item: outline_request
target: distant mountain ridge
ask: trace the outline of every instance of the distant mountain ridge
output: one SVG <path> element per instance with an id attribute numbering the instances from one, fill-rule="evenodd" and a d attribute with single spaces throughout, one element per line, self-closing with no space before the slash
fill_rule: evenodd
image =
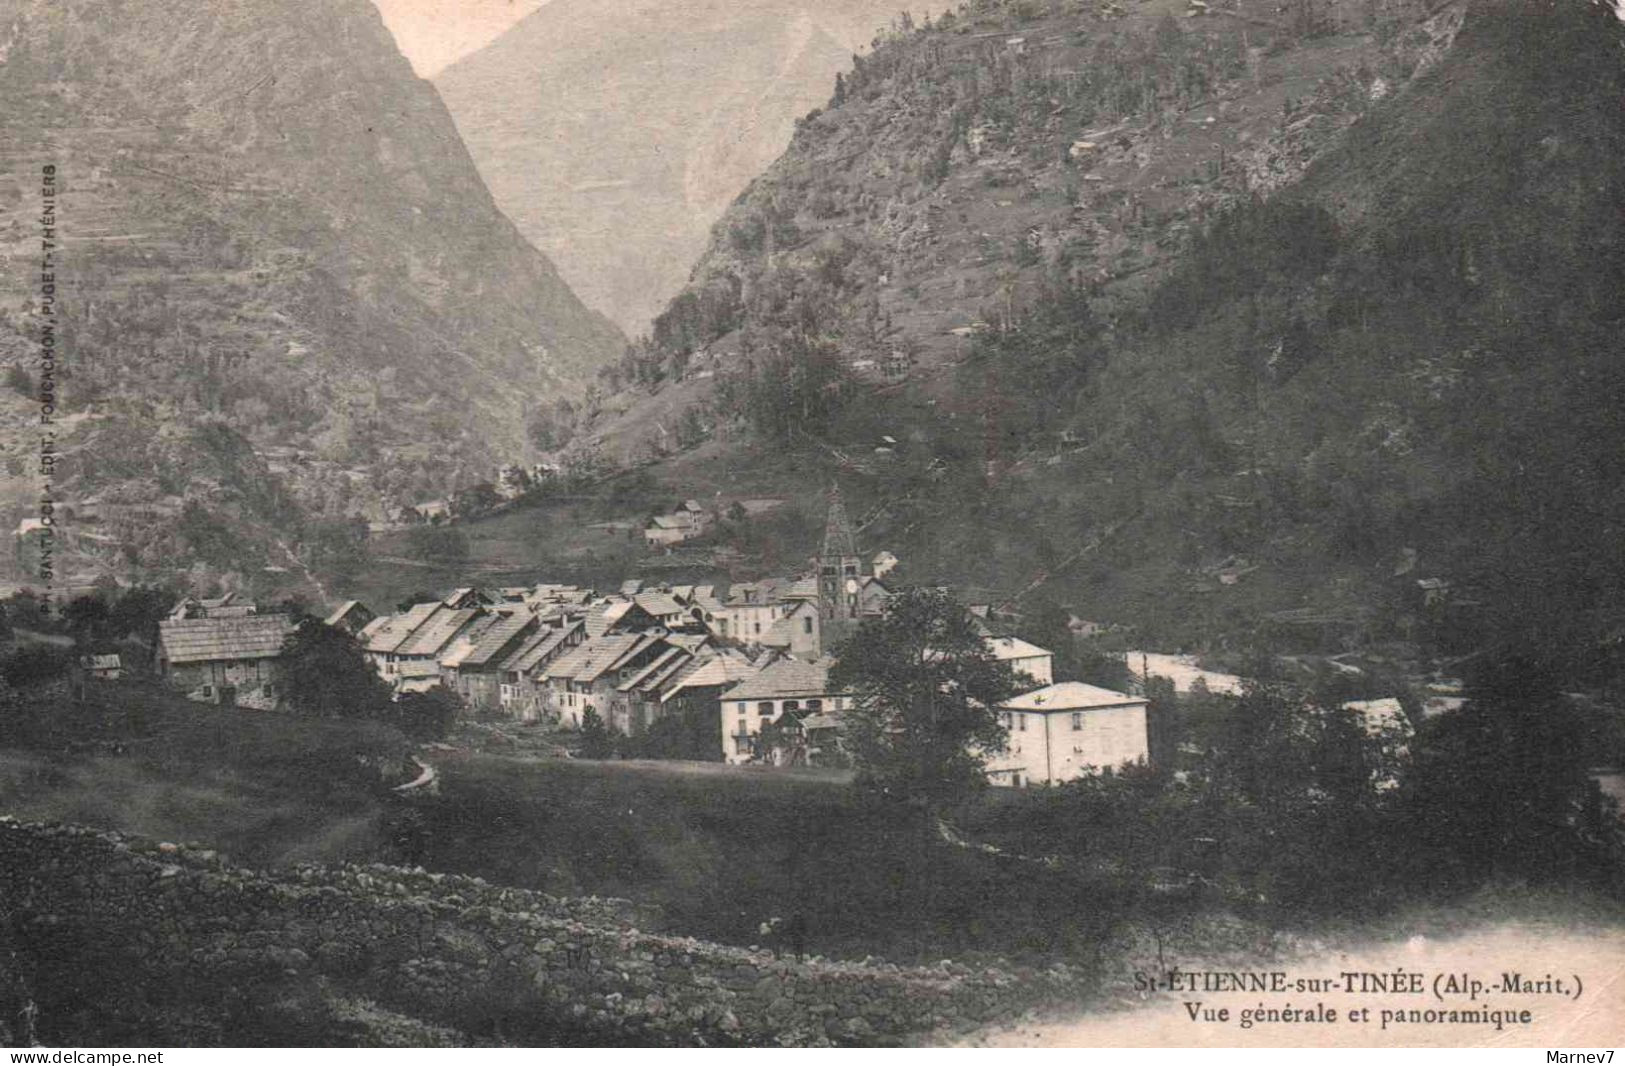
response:
<path id="1" fill-rule="evenodd" d="M 417 78 L 367 0 L 271 0 L 197 5 L 174 0 L 70 0 L 58 4 L 0 4 L 0 255 L 5 265 L 0 357 L 27 374 L 38 324 L 24 307 L 37 234 L 30 222 L 38 167 L 51 161 L 62 174 L 63 401 L 77 420 L 64 487 L 80 503 L 90 567 L 145 572 L 188 563 L 205 541 L 214 567 L 251 560 L 289 565 L 303 550 L 299 515 L 373 514 L 437 493 L 526 454 L 525 415 L 534 403 L 579 393 L 585 379 L 625 344 L 617 328 L 582 304 L 553 267 L 496 208 L 433 87 Z M 220 537 L 155 528 L 128 508 L 177 515 L 192 503 L 221 518 Z M 30 495 L 29 479 L 14 469 L 9 495 Z M 269 545 L 271 523 L 287 552 Z"/>
<path id="2" fill-rule="evenodd" d="M 450 66 L 434 79 L 497 200 L 528 237 L 551 256 L 580 295 L 632 334 L 643 333 L 656 310 L 680 288 L 715 219 L 741 189 L 784 149 L 797 119 L 827 99 L 836 74 L 906 5 L 900 0 L 667 0 L 552 0 L 490 45 Z"/>
<path id="3" fill-rule="evenodd" d="M 1625 483 L 1617 475 L 1625 365 L 1618 357 L 1625 272 L 1625 69 L 1620 21 L 1588 0 L 1226 4 L 1196 16 L 1175 0 L 1141 0 L 1098 11 L 1014 0 L 975 0 L 950 19 L 882 47 L 725 215 L 686 288 L 608 379 L 609 393 L 572 445 L 684 491 L 715 482 L 736 491 L 809 492 L 832 476 L 873 516 L 870 537 L 904 557 L 911 580 L 955 583 L 997 603 L 1067 605 L 1081 618 L 1134 625 L 1165 646 L 1325 651 L 1380 647 L 1387 657 L 1466 657 L 1490 647 L 1535 648 L 1588 682 L 1625 686 Z"/>

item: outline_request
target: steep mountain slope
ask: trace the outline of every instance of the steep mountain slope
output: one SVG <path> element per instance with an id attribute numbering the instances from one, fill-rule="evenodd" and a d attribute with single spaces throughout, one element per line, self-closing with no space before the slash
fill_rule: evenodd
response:
<path id="1" fill-rule="evenodd" d="M 492 43 L 434 78 L 497 200 L 530 239 L 552 257 L 581 296 L 632 333 L 644 332 L 652 315 L 678 290 L 703 246 L 710 225 L 744 185 L 784 150 L 796 118 L 825 100 L 836 75 L 906 3 L 902 0 L 665 0 L 553 0 Z"/>
<path id="2" fill-rule="evenodd" d="M 173 0 L 0 4 L 0 249 L 4 254 L 5 359 L 31 375 L 39 321 L 28 308 L 38 264 L 41 167 L 56 165 L 60 191 L 61 395 L 75 432 L 59 491 L 87 523 L 99 512 L 103 526 L 84 547 L 107 567 L 162 568 L 198 557 L 201 545 L 151 521 L 196 502 L 219 514 L 255 563 L 290 564 L 269 540 L 298 541 L 297 513 L 374 514 L 433 493 L 457 478 L 525 454 L 524 411 L 536 401 L 570 394 L 625 342 L 611 324 L 584 306 L 495 206 L 432 87 L 416 78 L 366 0 L 312 0 L 192 5 Z M 35 490 L 11 456 L 13 486 L 31 499 Z M 277 537 L 247 527 L 276 523 Z"/>
<path id="3" fill-rule="evenodd" d="M 664 454 L 668 481 L 752 483 L 769 471 L 786 487 L 839 473 L 871 514 L 870 539 L 904 549 L 911 577 L 958 581 L 1021 605 L 1064 602 L 1083 616 L 1138 625 L 1157 642 L 1329 650 L 1386 645 L 1394 655 L 1467 653 L 1508 637 L 1563 657 L 1585 676 L 1617 679 L 1625 566 L 1617 536 L 1625 511 L 1613 462 L 1625 440 L 1618 345 L 1625 194 L 1620 25 L 1600 4 L 1491 0 L 1457 4 L 1241 4 L 1175 21 L 1173 4 L 1130 4 L 1121 19 L 1038 4 L 981 2 L 866 59 L 841 102 L 802 126 L 790 150 L 729 209 L 690 285 L 611 380 L 621 386 L 574 445 L 630 464 Z"/>

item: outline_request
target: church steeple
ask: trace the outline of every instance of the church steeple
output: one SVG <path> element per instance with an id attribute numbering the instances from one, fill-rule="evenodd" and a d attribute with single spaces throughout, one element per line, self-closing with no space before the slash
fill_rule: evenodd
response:
<path id="1" fill-rule="evenodd" d="M 856 619 L 859 613 L 857 587 L 861 572 L 861 561 L 856 548 L 855 539 L 838 486 L 832 484 L 828 497 L 828 509 L 823 543 L 818 562 L 818 578 L 820 609 L 825 619 L 842 620 Z"/>

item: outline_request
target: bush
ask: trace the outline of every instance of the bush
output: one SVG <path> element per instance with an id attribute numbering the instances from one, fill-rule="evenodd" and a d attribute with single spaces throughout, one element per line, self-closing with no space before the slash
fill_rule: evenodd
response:
<path id="1" fill-rule="evenodd" d="M 405 693 L 396 700 L 389 716 L 397 727 L 409 737 L 420 742 L 442 740 L 448 734 L 462 707 L 462 702 L 454 693 L 442 687 L 435 687 L 424 693 Z"/>

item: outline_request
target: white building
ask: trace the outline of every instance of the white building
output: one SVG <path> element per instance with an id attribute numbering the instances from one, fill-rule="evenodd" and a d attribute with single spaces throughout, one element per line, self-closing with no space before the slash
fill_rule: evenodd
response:
<path id="1" fill-rule="evenodd" d="M 1007 750 L 988 758 L 988 773 L 991 784 L 1016 787 L 1059 784 L 1109 768 L 1149 760 L 1148 700 L 1078 682 L 1060 682 L 1019 696 L 999 705 L 1009 734 Z"/>
<path id="2" fill-rule="evenodd" d="M 721 743 L 725 761 L 731 764 L 750 762 L 757 754 L 756 740 L 765 724 L 778 721 L 786 715 L 792 715 L 799 724 L 801 717 L 843 711 L 850 705 L 847 697 L 829 693 L 828 667 L 821 664 L 786 659 L 777 661 L 723 693 L 720 700 Z"/>
<path id="3" fill-rule="evenodd" d="M 1009 665 L 1017 675 L 1030 677 L 1034 687 L 1051 685 L 1053 681 L 1053 653 L 1016 637 L 988 637 L 987 643 L 995 658 Z"/>

